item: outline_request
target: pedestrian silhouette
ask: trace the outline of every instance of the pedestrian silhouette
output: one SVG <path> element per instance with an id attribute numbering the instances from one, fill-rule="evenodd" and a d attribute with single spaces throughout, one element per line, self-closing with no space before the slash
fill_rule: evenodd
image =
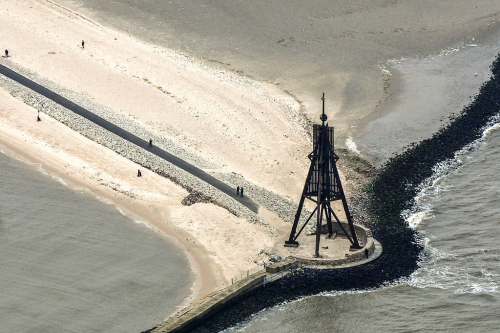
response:
<path id="1" fill-rule="evenodd" d="M 238 185 L 237 190 L 237 196 L 241 195 L 240 194 L 240 188 Z"/>
<path id="2" fill-rule="evenodd" d="M 142 174 L 140 170 L 138 170 L 137 178 L 138 177 L 142 177 Z"/>
<path id="3" fill-rule="evenodd" d="M 152 139 L 150 139 L 149 142 L 149 147 L 152 147 Z"/>
<path id="4" fill-rule="evenodd" d="M 369 250 L 367 249 L 364 250 L 365 256 L 368 260 L 369 256 Z"/>
<path id="5" fill-rule="evenodd" d="M 84 49 L 84 40 L 82 40 L 82 49 Z"/>
<path id="6" fill-rule="evenodd" d="M 240 189 L 241 197 L 243 197 L 243 192 L 244 190 L 242 186 Z"/>
<path id="7" fill-rule="evenodd" d="M 8 57 L 8 54 L 9 52 L 6 48 L 5 52 L 5 56 Z"/>

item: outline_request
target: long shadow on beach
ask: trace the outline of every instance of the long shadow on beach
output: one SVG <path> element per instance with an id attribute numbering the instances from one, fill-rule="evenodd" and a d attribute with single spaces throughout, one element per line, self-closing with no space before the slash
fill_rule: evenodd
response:
<path id="1" fill-rule="evenodd" d="M 449 124 L 438 131 L 434 136 L 411 147 L 401 154 L 389 160 L 381 169 L 367 193 L 370 197 L 369 212 L 372 218 L 367 224 L 376 239 L 382 243 L 384 251 L 380 258 L 365 265 L 343 269 L 327 270 L 303 269 L 257 291 L 247 298 L 218 313 L 201 324 L 194 332 L 218 332 L 244 321 L 257 312 L 284 302 L 327 291 L 357 290 L 373 288 L 388 284 L 409 276 L 418 268 L 418 262 L 423 250 L 419 234 L 410 228 L 402 216 L 402 212 L 412 208 L 421 183 L 433 175 L 436 164 L 454 158 L 456 152 L 482 137 L 485 127 L 491 123 L 493 117 L 499 115 L 500 105 L 500 55 L 491 66 L 492 75 L 489 81 L 484 83 L 475 99 Z"/>

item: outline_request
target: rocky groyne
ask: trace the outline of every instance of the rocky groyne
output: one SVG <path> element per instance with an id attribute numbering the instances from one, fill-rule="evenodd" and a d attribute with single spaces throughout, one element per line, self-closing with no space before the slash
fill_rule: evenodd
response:
<path id="1" fill-rule="evenodd" d="M 61 106 L 55 102 L 0 74 L 0 87 L 6 90 L 13 96 L 43 113 L 57 120 L 86 137 L 147 168 L 169 179 L 188 190 L 191 194 L 184 200 L 184 204 L 193 204 L 197 202 L 213 203 L 222 207 L 237 216 L 245 218 L 251 222 L 256 222 L 266 225 L 274 234 L 275 230 L 253 212 L 216 189 L 188 173 L 178 168 L 145 150 L 111 133 L 90 121 Z M 0 59 L 1 64 L 22 75 L 78 105 L 83 106 L 94 114 L 136 136 L 145 140 L 151 138 L 156 146 L 207 172 L 211 176 L 233 187 L 244 186 L 246 195 L 261 205 L 274 212 L 286 222 L 292 222 L 298 205 L 289 198 L 285 197 L 247 180 L 240 174 L 233 172 L 218 172 L 222 167 L 164 136 L 159 134 L 153 129 L 130 117 L 97 102 L 86 95 L 69 90 L 41 77 L 36 73 L 13 63 L 6 59 Z M 302 113 L 294 114 L 293 109 L 286 105 L 279 107 L 287 116 L 302 129 L 310 125 L 310 121 L 304 122 Z M 303 210 L 301 218 L 304 223 L 310 212 Z M 204 200 L 193 199 L 203 193 Z M 352 215 L 357 215 L 355 209 Z"/>
<path id="2" fill-rule="evenodd" d="M 266 225 L 274 234 L 275 230 L 253 212 L 227 195 L 222 193 L 213 187 L 190 174 L 143 149 L 121 138 L 15 81 L 0 74 L 0 87 L 6 90 L 13 96 L 43 113 L 57 120 L 86 137 L 106 147 L 148 169 L 171 180 L 191 193 L 183 200 L 183 204 L 189 205 L 198 202 L 206 202 L 215 204 L 225 208 L 236 216 L 245 218 L 251 222 L 255 222 Z M 12 63 L 7 59 L 1 59 L 0 63 L 5 66 L 65 98 L 77 104 L 81 105 L 103 119 L 145 140 L 151 138 L 156 146 L 176 156 L 200 169 L 206 170 L 214 177 L 230 185 L 243 185 L 247 196 L 274 212 L 286 221 L 293 219 L 297 205 L 289 199 L 245 180 L 243 176 L 235 173 L 211 172 L 207 170 L 221 170 L 221 166 L 176 143 L 134 119 L 101 104 L 87 96 L 64 88 L 46 79 L 27 69 Z M 281 107 L 290 119 L 303 125 L 298 119 L 304 115 L 298 114 L 294 116 L 293 111 L 290 107 Z M 308 216 L 304 213 L 304 219 Z"/>
<path id="3" fill-rule="evenodd" d="M 365 189 L 365 202 L 363 206 L 366 216 L 372 216 L 363 223 L 371 229 L 374 237 L 382 243 L 384 251 L 380 258 L 365 265 L 335 270 L 319 270 L 307 268 L 284 277 L 270 288 L 261 289 L 245 299 L 207 320 L 192 332 L 218 332 L 246 320 L 253 314 L 286 301 L 331 290 L 355 290 L 375 288 L 402 281 L 418 268 L 418 263 L 423 251 L 420 235 L 410 227 L 404 217 L 404 213 L 413 209 L 415 202 L 415 197 L 423 186 L 432 180 L 438 165 L 454 159 L 456 153 L 482 137 L 485 128 L 494 122 L 498 122 L 500 107 L 500 57 L 491 65 L 492 77 L 485 83 L 469 105 L 431 138 L 410 146 L 406 151 L 388 161 L 379 171 L 372 184 Z"/>
<path id="4" fill-rule="evenodd" d="M 244 218 L 251 222 L 255 222 L 265 225 L 274 233 L 274 228 L 270 226 L 248 208 L 238 202 L 228 195 L 223 193 L 207 183 L 146 150 L 110 132 L 91 121 L 69 110 L 48 98 L 37 93 L 25 86 L 3 75 L 0 75 L 0 86 L 12 95 L 26 104 L 53 118 L 86 137 L 112 150 L 137 164 L 171 180 L 191 193 L 203 193 L 204 199 L 200 202 L 211 202 L 225 208 L 234 215 Z M 83 95 L 70 91 L 42 78 L 28 70 L 2 60 L 3 65 L 24 76 L 76 104 L 83 105 L 93 113 L 119 127 L 144 140 L 152 138 L 156 146 L 172 153 L 199 168 L 218 168 L 218 166 L 175 144 L 170 140 L 148 129 L 140 123 L 108 108 Z M 190 202 L 193 196 L 191 195 L 185 202 Z"/>

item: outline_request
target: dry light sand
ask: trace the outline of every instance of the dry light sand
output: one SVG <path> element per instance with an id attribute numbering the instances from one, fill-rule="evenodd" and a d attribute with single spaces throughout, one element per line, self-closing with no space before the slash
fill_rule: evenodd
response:
<path id="1" fill-rule="evenodd" d="M 0 48 L 9 50 L 10 57 L 1 59 L 1 63 L 21 66 L 61 86 L 90 97 L 150 129 L 212 164 L 216 170 L 241 174 L 248 180 L 298 202 L 308 165 L 307 155 L 311 145 L 304 127 L 303 110 L 311 117 L 318 113 L 317 87 L 312 87 L 317 97 L 310 91 L 303 105 L 277 85 L 251 79 L 173 51 L 141 42 L 123 33 L 116 32 L 50 1 L 9 0 L 0 3 Z M 137 165 L 84 137 L 42 114 L 42 122 L 36 123 L 36 111 L 0 89 L 0 148 L 8 153 L 42 165 L 43 169 L 64 180 L 69 186 L 87 188 L 96 195 L 111 201 L 134 219 L 143 221 L 166 237 L 173 237 L 185 247 L 197 276 L 194 297 L 199 297 L 229 282 L 231 277 L 262 261 L 261 249 L 279 247 L 290 227 L 273 213 L 261 207 L 259 215 L 279 231 L 274 235 L 266 228 L 238 218 L 218 206 L 199 203 L 189 207 L 180 205 L 188 193 L 170 181 L 144 169 L 142 178 L 136 178 Z M 376 162 L 377 153 L 388 155 L 387 141 L 397 142 L 390 149 L 395 152 L 408 142 L 405 132 L 397 132 L 405 115 L 416 114 L 399 96 L 418 96 L 411 89 L 432 100 L 425 107 L 427 114 L 435 114 L 432 108 L 440 99 L 441 90 L 420 87 L 422 81 L 411 81 L 412 75 L 437 65 L 429 57 L 405 67 L 403 59 L 388 69 L 377 64 L 392 57 L 435 52 L 458 41 L 473 31 L 492 32 L 498 15 L 495 2 L 484 1 L 474 15 L 456 16 L 460 29 L 447 40 L 444 36 L 454 28 L 449 14 L 441 24 L 430 24 L 437 14 L 433 12 L 416 30 L 394 29 L 369 13 L 377 13 L 387 19 L 390 0 L 366 10 L 368 20 L 360 29 L 373 31 L 378 23 L 388 35 L 353 31 L 335 36 L 352 49 L 361 49 L 374 38 L 378 41 L 352 63 L 343 52 L 331 56 L 347 66 L 345 71 L 337 70 L 333 80 L 327 72 L 322 73 L 320 82 L 338 82 L 334 98 L 328 101 L 334 106 L 331 121 L 340 120 L 341 137 L 360 139 L 362 152 Z M 471 95 L 488 73 L 485 67 L 498 48 L 490 41 L 486 50 L 461 58 L 458 64 L 448 60 L 449 67 L 471 64 L 471 69 L 461 72 L 463 78 L 474 77 L 475 81 L 461 87 L 460 94 Z M 435 118 L 419 123 L 422 117 L 413 119 L 418 124 L 406 131 L 412 133 L 423 128 L 438 128 L 435 119 L 456 111 L 444 105 Z M 290 73 L 284 73 L 282 84 L 300 88 L 301 77 L 309 78 L 308 74 L 298 75 L 294 83 Z M 406 42 L 400 49 L 382 40 L 393 41 L 394 34 Z M 467 13 L 471 6 L 460 0 L 455 13 Z M 373 55 L 374 60 L 355 73 L 358 65 Z M 438 78 L 444 82 L 453 75 L 452 69 Z M 425 44 L 425 38 L 432 35 L 431 28 L 436 30 L 436 38 Z M 353 13 L 347 10 L 334 19 L 347 18 Z M 417 36 L 418 43 L 411 44 L 410 34 Z M 313 21 L 322 21 L 328 17 L 312 17 Z M 461 100 L 453 106 L 458 108 L 467 101 Z M 297 42 L 285 36 L 290 46 Z M 429 130 L 414 140 L 433 133 Z M 384 143 L 382 139 L 387 132 L 391 134 Z M 394 121 L 395 113 L 404 115 Z M 355 13 L 360 21 L 363 14 Z M 85 50 L 80 46 L 85 39 Z M 319 71 L 314 65 L 310 70 Z"/>
<path id="2" fill-rule="evenodd" d="M 102 27 L 62 8 L 46 2 L 28 1 L 10 1 L 1 5 L 0 17 L 4 27 L 0 34 L 2 45 L 8 45 L 10 58 L 2 59 L 5 64 L 14 63 L 35 72 L 59 85 L 90 96 L 100 103 L 110 107 L 149 127 L 158 134 L 163 135 L 196 154 L 206 157 L 220 170 L 240 172 L 249 180 L 295 199 L 300 191 L 309 145 L 306 135 L 286 114 L 299 106 L 288 96 L 272 85 L 255 82 L 228 72 L 212 69 L 199 62 L 179 54 L 141 43 Z M 238 218 L 217 206 L 206 204 L 182 206 L 181 201 L 189 193 L 165 178 L 143 170 L 143 178 L 136 177 L 137 165 L 85 138 L 43 114 L 41 123 L 36 122 L 36 110 L 23 104 L 2 90 L 0 101 L 0 142 L 7 150 L 32 162 L 41 163 L 43 169 L 59 177 L 72 186 L 87 188 L 98 196 L 111 200 L 135 219 L 146 221 L 160 232 L 173 236 L 186 248 L 197 274 L 196 298 L 225 284 L 232 277 L 262 261 L 260 250 L 274 247 L 276 236 L 267 229 Z M 260 209 L 267 221 L 280 229 L 287 228 L 274 214 Z M 283 165 L 287 167 L 283 176 L 275 176 Z M 85 49 L 80 48 L 81 36 L 85 36 Z"/>

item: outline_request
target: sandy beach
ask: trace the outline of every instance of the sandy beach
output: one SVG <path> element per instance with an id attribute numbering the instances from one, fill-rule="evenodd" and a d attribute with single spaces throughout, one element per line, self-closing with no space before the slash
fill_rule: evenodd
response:
<path id="1" fill-rule="evenodd" d="M 217 71 L 183 55 L 144 44 L 89 21 L 71 12 L 49 3 L 19 1 L 2 5 L 2 19 L 10 29 L 2 31 L 2 38 L 9 47 L 9 58 L 2 59 L 5 64 L 14 63 L 69 89 L 84 94 L 148 127 L 159 135 L 166 136 L 199 159 L 195 163 L 207 170 L 207 165 L 218 171 L 243 173 L 247 179 L 285 195 L 298 196 L 302 175 L 297 171 L 305 168 L 309 142 L 304 131 L 300 131 L 287 114 L 298 107 L 294 100 L 272 85 L 241 78 L 231 72 Z M 160 232 L 175 238 L 186 248 L 198 278 L 195 284 L 195 297 L 199 297 L 224 285 L 234 276 L 262 261 L 261 249 L 272 249 L 277 236 L 267 229 L 236 217 L 223 208 L 211 204 L 180 205 L 188 192 L 165 178 L 143 169 L 143 178 L 137 178 L 137 165 L 80 135 L 42 113 L 42 122 L 36 122 L 37 111 L 2 91 L 1 124 L 1 144 L 10 151 L 32 162 L 42 164 L 42 168 L 74 187 L 87 188 L 98 196 L 112 201 L 133 218 L 145 221 Z M 272 213 L 262 209 L 262 214 L 269 223 L 278 226 L 285 224 Z M 286 181 L 274 176 L 280 162 L 287 166 Z M 80 35 L 87 40 L 83 50 Z M 287 144 L 275 149 L 280 141 Z"/>
<path id="2" fill-rule="evenodd" d="M 465 0 L 421 1 L 408 0 L 394 1 L 382 0 L 368 1 L 350 0 L 332 1 L 314 0 L 305 2 L 298 0 L 216 2 L 205 0 L 193 2 L 157 1 L 152 3 L 136 0 L 109 3 L 98 0 L 60 0 L 63 4 L 114 28 L 152 43 L 181 51 L 258 79 L 275 83 L 293 95 L 302 103 L 304 113 L 314 120 L 321 111 L 321 93 L 325 92 L 328 99 L 327 115 L 335 121 L 338 145 L 342 147 L 351 136 L 356 136 L 360 126 L 355 126 L 358 119 L 370 114 L 379 116 L 387 101 L 388 88 L 393 93 L 404 78 L 388 61 L 415 60 L 447 54 L 468 44 L 490 44 L 483 36 L 495 36 L 498 29 L 500 5 L 496 0 L 469 1 Z M 456 61 L 451 67 L 457 70 L 460 66 L 473 67 L 474 60 L 459 65 Z M 426 68 L 439 67 L 445 69 L 448 65 L 427 64 Z M 458 72 L 450 72 L 447 77 L 451 83 Z M 479 83 L 474 77 L 466 76 L 467 80 Z M 432 80 L 441 83 L 434 72 Z M 433 89 L 430 94 L 441 96 Z M 419 74 L 425 73 L 425 68 L 420 68 Z"/>
<path id="3" fill-rule="evenodd" d="M 9 49 L 9 58 L 0 59 L 2 64 L 22 67 L 49 81 L 108 107 L 118 115 L 143 126 L 156 135 L 166 138 L 190 157 L 190 162 L 207 171 L 241 175 L 245 180 L 298 202 L 308 165 L 307 155 L 311 148 L 307 130 L 321 110 L 319 97 L 325 88 L 332 95 L 327 100 L 327 113 L 338 128 L 339 144 L 378 164 L 410 143 L 432 135 L 449 115 L 459 111 L 488 75 L 487 67 L 499 49 L 492 37 L 497 30 L 500 5 L 493 1 L 480 1 L 476 7 L 465 1 L 444 1 L 442 10 L 430 11 L 423 5 L 402 4 L 403 10 L 379 1 L 359 12 L 346 3 L 341 14 L 314 17 L 304 14 L 301 20 L 317 21 L 334 20 L 320 31 L 322 36 L 329 33 L 328 27 L 336 26 L 337 35 L 327 45 L 340 41 L 338 52 L 330 55 L 331 71 L 318 75 L 325 63 L 310 64 L 297 71 L 281 72 L 277 63 L 281 58 L 290 67 L 302 65 L 311 50 L 299 41 L 314 38 L 311 31 L 301 38 L 282 33 L 285 41 L 270 39 L 280 51 L 263 58 L 262 64 L 250 63 L 246 50 L 228 54 L 229 60 L 221 56 L 225 49 L 216 47 L 212 54 L 196 58 L 165 47 L 143 42 L 126 32 L 109 29 L 104 19 L 96 21 L 86 16 L 93 13 L 92 9 L 80 8 L 76 2 L 66 3 L 67 8 L 48 1 L 11 0 L 0 5 L 2 48 Z M 276 230 L 238 218 L 220 206 L 200 203 L 190 206 L 180 204 L 189 193 L 173 182 L 147 170 L 142 170 L 143 177 L 137 178 L 138 165 L 86 138 L 42 113 L 42 122 L 36 122 L 37 110 L 24 104 L 4 90 L 0 90 L 0 148 L 8 153 L 42 165 L 43 169 L 60 178 L 70 186 L 87 188 L 98 197 L 111 201 L 133 219 L 143 221 L 166 237 L 173 237 L 186 248 L 196 276 L 194 299 L 225 285 L 232 277 L 266 259 L 262 251 L 274 252 L 291 226 L 282 221 L 276 213 L 261 206 L 259 216 Z M 364 12 L 367 18 L 366 27 L 356 28 L 340 24 L 354 15 L 359 23 Z M 398 11 L 407 13 L 396 21 L 405 25 L 397 28 L 383 20 Z M 450 103 L 441 100 L 443 91 L 451 91 L 459 98 Z M 356 186 L 356 174 L 345 181 L 349 196 Z M 464 42 L 461 49 L 443 54 L 439 52 Z M 231 40 L 227 46 L 242 50 L 240 41 Z M 179 45 L 179 40 L 172 37 L 172 47 L 188 52 Z M 244 64 L 249 64 L 247 76 L 237 72 Z M 293 47 L 305 49 L 288 59 Z M 318 42 L 319 54 L 331 50 Z M 411 16 L 416 12 L 423 12 L 421 19 Z M 260 57 L 264 53 L 257 50 L 253 56 Z M 414 115 L 408 127 L 408 115 Z M 340 169 L 343 174 L 356 172 Z M 281 52 L 287 42 L 291 47 Z M 455 86 L 456 81 L 468 83 Z M 203 55 L 204 49 L 194 52 Z"/>

